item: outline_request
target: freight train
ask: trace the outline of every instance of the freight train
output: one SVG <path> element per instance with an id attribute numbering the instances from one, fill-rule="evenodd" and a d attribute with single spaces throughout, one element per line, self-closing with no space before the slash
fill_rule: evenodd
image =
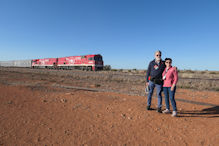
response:
<path id="1" fill-rule="evenodd" d="M 91 54 L 93 55 L 74 56 L 65 57 L 57 58 L 46 58 L 42 59 L 24 60 L 6 61 L 0 61 L 0 66 L 7 67 L 19 67 L 38 68 L 59 69 L 75 69 L 90 70 L 94 71 L 99 70 L 103 70 L 104 63 L 103 60 L 102 56 L 99 54 Z"/>

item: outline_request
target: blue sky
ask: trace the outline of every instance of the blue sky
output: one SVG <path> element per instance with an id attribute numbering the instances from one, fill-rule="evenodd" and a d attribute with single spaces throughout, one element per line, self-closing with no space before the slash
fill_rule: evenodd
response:
<path id="1" fill-rule="evenodd" d="M 114 68 L 142 69 L 146 69 L 149 63 L 154 57 L 154 52 L 159 49 L 163 52 L 162 58 L 169 57 L 173 58 L 173 65 L 181 69 L 204 70 L 219 70 L 218 56 L 219 54 L 219 0 L 0 0 L 0 60 L 11 60 L 69 56 L 91 54 L 101 54 L 106 65 L 110 65 Z"/>

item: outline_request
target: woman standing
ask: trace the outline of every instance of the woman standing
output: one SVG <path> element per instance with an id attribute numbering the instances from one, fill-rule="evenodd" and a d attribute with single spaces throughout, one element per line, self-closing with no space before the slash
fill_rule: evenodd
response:
<path id="1" fill-rule="evenodd" d="M 164 83 L 163 84 L 163 89 L 165 97 L 166 109 L 162 112 L 166 114 L 171 112 L 170 111 L 169 99 L 171 100 L 172 108 L 173 108 L 172 117 L 176 117 L 177 115 L 177 110 L 175 98 L 176 86 L 178 79 L 178 73 L 176 67 L 172 67 L 172 60 L 171 58 L 167 58 L 166 57 L 165 62 L 166 67 L 162 74 Z"/>

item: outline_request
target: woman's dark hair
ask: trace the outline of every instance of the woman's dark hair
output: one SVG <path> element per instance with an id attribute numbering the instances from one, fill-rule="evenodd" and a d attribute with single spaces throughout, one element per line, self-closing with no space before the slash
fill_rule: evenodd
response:
<path id="1" fill-rule="evenodd" d="M 172 59 L 170 58 L 165 58 L 165 63 L 168 59 L 171 63 L 172 61 Z"/>

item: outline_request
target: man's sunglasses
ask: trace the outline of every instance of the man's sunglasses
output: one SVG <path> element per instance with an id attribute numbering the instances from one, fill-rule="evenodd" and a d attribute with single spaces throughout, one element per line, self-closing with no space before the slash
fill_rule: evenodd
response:
<path id="1" fill-rule="evenodd" d="M 160 55 L 155 55 L 158 56 L 162 56 Z"/>

